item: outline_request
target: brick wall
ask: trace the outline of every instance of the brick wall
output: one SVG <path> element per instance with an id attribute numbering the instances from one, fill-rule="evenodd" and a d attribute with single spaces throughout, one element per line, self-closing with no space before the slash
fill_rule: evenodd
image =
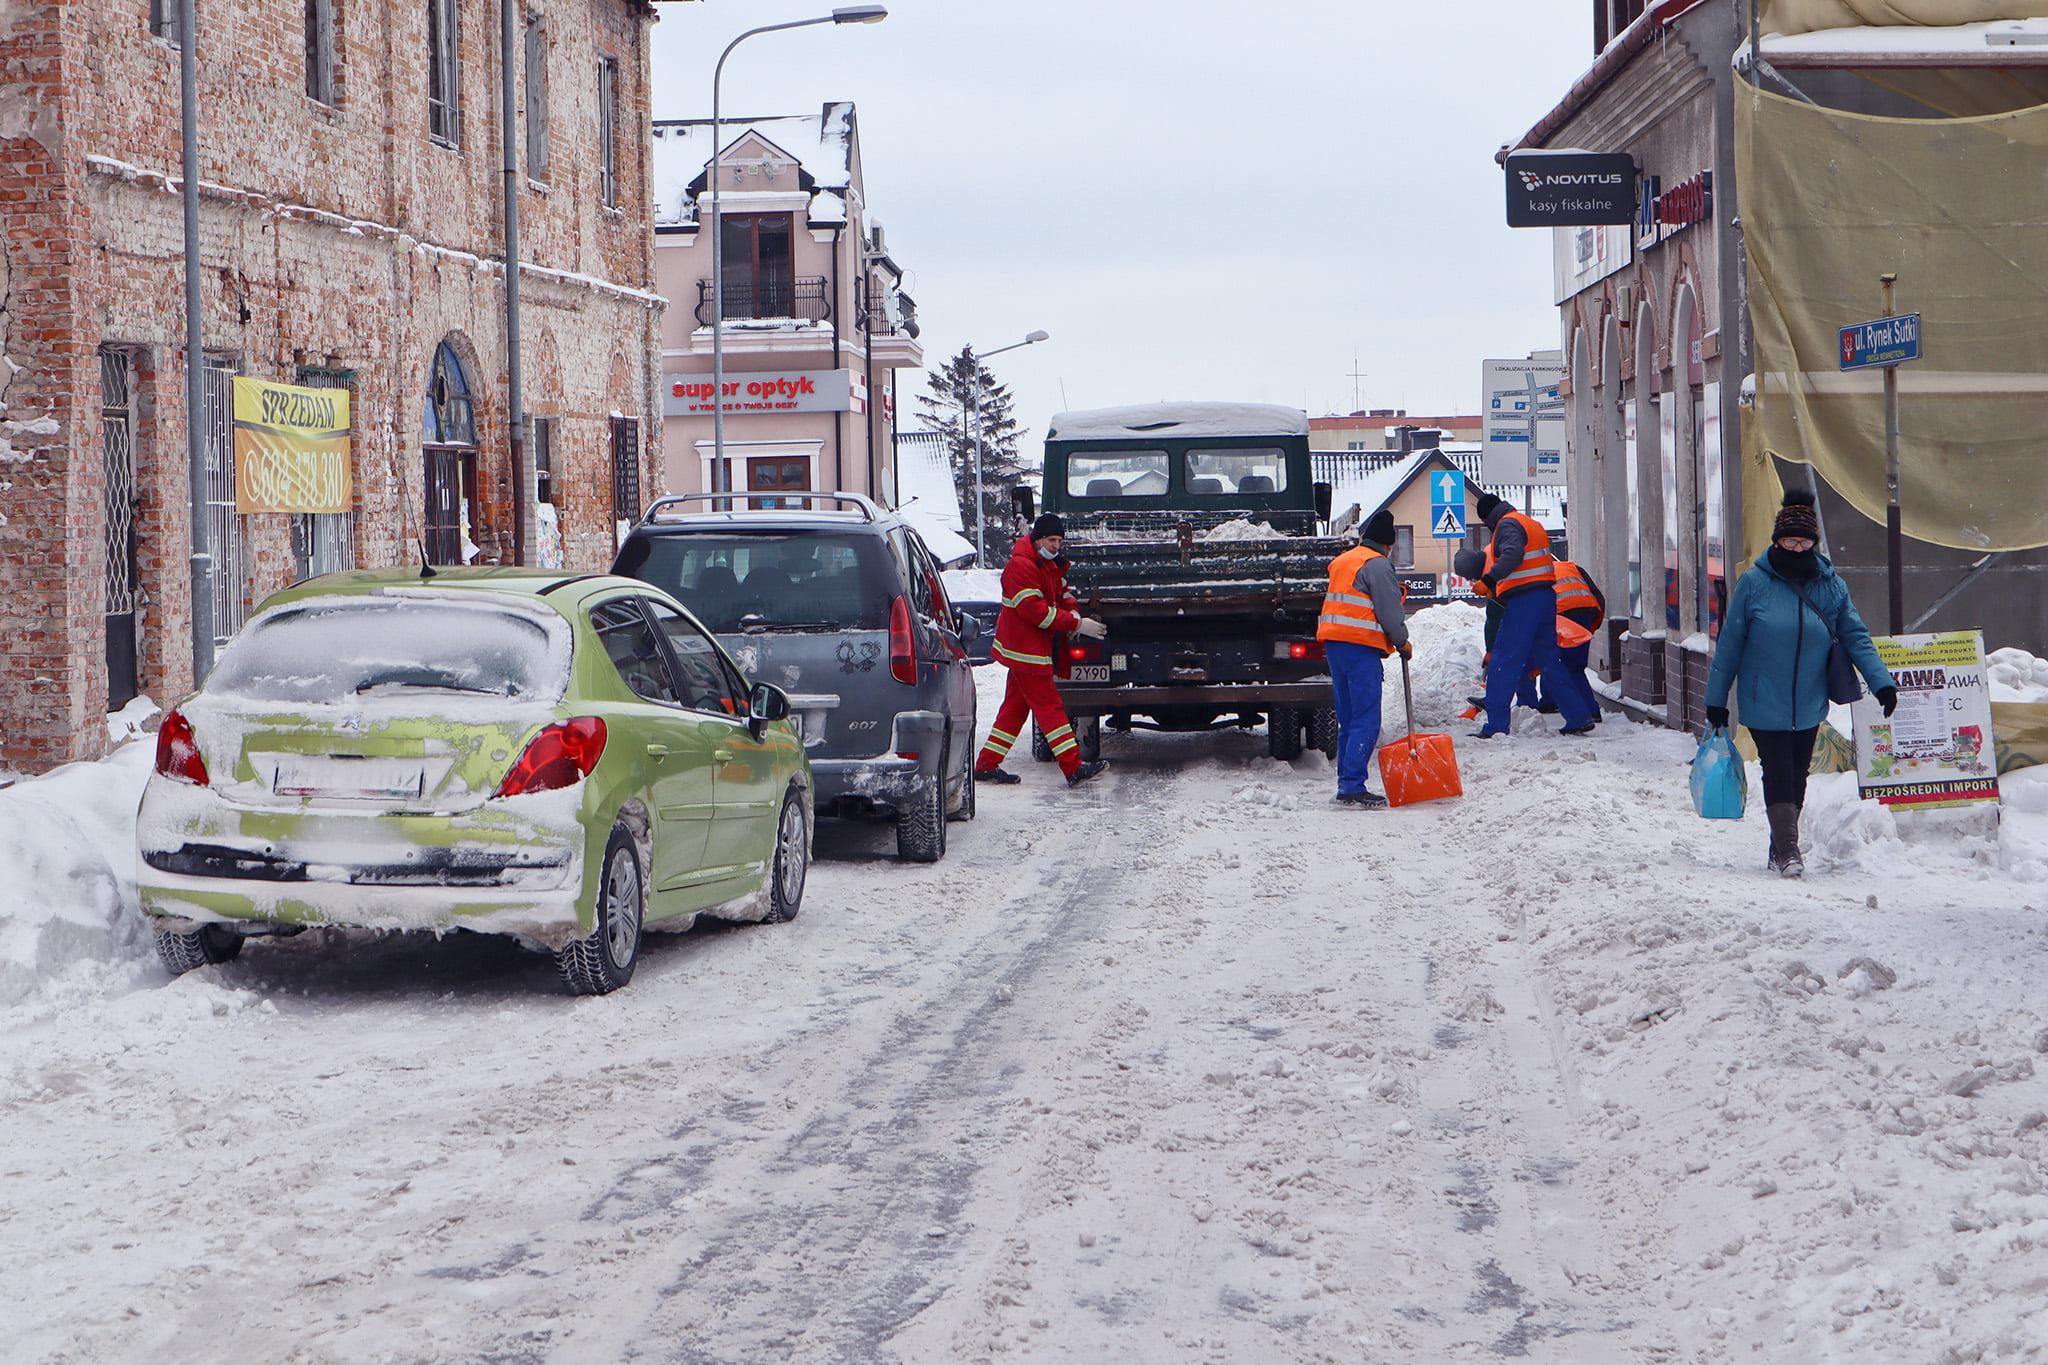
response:
<path id="1" fill-rule="evenodd" d="M 177 49 L 148 33 L 144 0 L 17 0 L 0 6 L 0 244 L 0 418 L 0 558 L 21 582 L 0 600 L 0 767 L 34 769 L 100 752 L 106 703 L 103 501 L 98 352 L 105 342 L 133 347 L 141 587 L 141 689 L 168 704 L 191 686 L 181 204 L 177 192 Z M 513 496 L 506 415 L 495 5 L 466 0 L 461 7 L 461 149 L 438 146 L 427 137 L 425 6 L 410 0 L 351 0 L 337 5 L 337 103 L 326 107 L 305 95 L 301 0 L 249 0 L 201 7 L 202 287 L 206 347 L 252 377 L 293 381 L 301 364 L 354 370 L 356 562 L 369 567 L 412 561 L 425 514 L 421 414 L 434 348 L 449 338 L 468 366 L 477 402 L 480 519 L 472 534 L 487 560 L 511 562 Z M 548 11 L 551 182 L 521 192 L 526 405 L 556 419 L 557 498 L 571 568 L 601 569 L 611 553 L 610 430 L 614 412 L 640 419 L 643 488 L 659 466 L 659 308 L 652 294 L 646 157 L 648 7 L 640 0 L 555 0 Z M 619 210 L 601 207 L 595 173 L 597 60 L 620 62 Z M 242 517 L 252 599 L 283 586 L 295 573 L 287 514 Z"/>

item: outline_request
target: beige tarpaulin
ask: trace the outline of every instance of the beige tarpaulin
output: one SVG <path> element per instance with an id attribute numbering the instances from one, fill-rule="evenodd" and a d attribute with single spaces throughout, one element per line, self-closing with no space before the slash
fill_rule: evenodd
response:
<path id="1" fill-rule="evenodd" d="M 2009 19 L 2048 17 L 2048 0 L 1763 0 L 1759 30 L 1766 34 L 1798 34 L 1821 30 L 1867 25 L 1886 26 L 1945 26 Z"/>
<path id="2" fill-rule="evenodd" d="M 1962 120 L 1884 118 L 1820 108 L 1751 87 L 1736 97 L 1738 185 L 1748 258 L 1757 386 L 1753 439 L 1784 460 L 1813 464 L 1827 483 L 1875 522 L 1885 520 L 1886 484 L 1881 370 L 1841 371 L 1838 329 L 1881 315 L 1880 274 L 1897 273 L 1899 311 L 1923 314 L 1922 360 L 1899 366 L 1903 528 L 1915 539 L 1972 551 L 2048 546 L 2048 225 L 2043 186 L 2048 170 L 2048 106 Z"/>

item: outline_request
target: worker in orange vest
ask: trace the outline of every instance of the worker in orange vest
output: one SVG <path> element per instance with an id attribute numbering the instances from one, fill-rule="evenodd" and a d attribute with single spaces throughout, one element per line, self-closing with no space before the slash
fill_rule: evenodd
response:
<path id="1" fill-rule="evenodd" d="M 1555 563 L 1547 532 L 1539 523 L 1492 493 L 1480 493 L 1475 509 L 1491 533 L 1483 571 L 1476 589 L 1501 603 L 1502 623 L 1488 663 L 1484 723 L 1473 737 L 1485 739 L 1508 733 L 1511 709 L 1522 678 L 1532 668 L 1540 673 L 1549 695 L 1557 699 L 1565 722 L 1563 735 L 1589 734 L 1597 721 L 1597 709 L 1589 705 L 1585 687 L 1573 687 L 1564 671 L 1556 639 L 1557 600 Z"/>
<path id="2" fill-rule="evenodd" d="M 1604 596 L 1589 574 L 1574 562 L 1560 558 L 1555 560 L 1557 615 L 1584 628 L 1596 638 L 1605 620 L 1606 609 Z M 1585 643 L 1560 650 L 1561 662 L 1570 682 L 1577 688 L 1597 721 L 1600 713 L 1598 697 L 1587 678 L 1592 638 Z M 1547 713 L 1560 709 L 1558 699 L 1545 693 L 1539 697 L 1537 709 Z"/>
<path id="3" fill-rule="evenodd" d="M 1362 809 L 1379 809 L 1387 806 L 1386 797 L 1366 787 L 1368 769 L 1380 735 L 1385 658 L 1394 653 L 1410 658 L 1411 650 L 1399 582 L 1389 556 L 1397 533 L 1391 512 L 1383 509 L 1367 522 L 1358 544 L 1336 557 L 1329 566 L 1328 585 L 1316 633 L 1330 668 L 1338 720 L 1337 802 Z"/>

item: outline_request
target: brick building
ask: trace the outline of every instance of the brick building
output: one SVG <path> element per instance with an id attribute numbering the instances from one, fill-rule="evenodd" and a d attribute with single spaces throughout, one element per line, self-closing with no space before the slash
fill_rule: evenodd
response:
<path id="1" fill-rule="evenodd" d="M 492 0 L 207 0 L 198 7 L 208 526 L 217 609 L 201 626 L 223 640 L 264 595 L 311 571 L 409 561 L 425 550 L 440 562 L 541 560 L 601 568 L 613 549 L 616 518 L 635 513 L 659 466 L 661 300 L 653 289 L 647 0 L 564 0 L 526 7 L 518 65 L 526 475 L 542 503 L 517 544 L 506 381 L 498 5 Z M 139 691 L 169 702 L 191 686 L 190 530 L 186 446 L 176 0 L 16 0 L 0 7 L 0 556 L 11 582 L 0 602 L 0 768 L 35 768 L 96 754 L 105 744 L 101 716 Z M 237 512 L 227 416 L 232 376 L 352 390 L 350 513 Z"/>

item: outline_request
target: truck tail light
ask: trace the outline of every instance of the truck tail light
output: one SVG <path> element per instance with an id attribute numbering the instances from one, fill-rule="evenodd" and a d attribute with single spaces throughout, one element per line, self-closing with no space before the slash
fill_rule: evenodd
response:
<path id="1" fill-rule="evenodd" d="M 892 602 L 889 637 L 891 674 L 898 682 L 913 686 L 917 680 L 915 646 L 908 598 L 899 596 Z"/>
<path id="2" fill-rule="evenodd" d="M 1069 661 L 1078 663 L 1082 662 L 1101 661 L 1107 657 L 1107 647 L 1102 642 L 1078 638 L 1067 645 L 1067 656 Z"/>
<path id="3" fill-rule="evenodd" d="M 155 773 L 192 785 L 209 786 L 209 774 L 198 748 L 192 727 L 182 713 L 174 709 L 165 716 L 159 727 L 155 761 Z"/>
<path id="4" fill-rule="evenodd" d="M 1274 654 L 1275 658 L 1299 661 L 1311 661 L 1325 659 L 1325 649 L 1323 643 L 1317 640 L 1281 640 L 1274 643 Z"/>
<path id="5" fill-rule="evenodd" d="M 528 743 L 494 794 L 494 799 L 544 792 L 572 786 L 587 777 L 600 759 L 608 736 L 604 721 L 595 717 L 579 717 L 546 726 Z"/>

